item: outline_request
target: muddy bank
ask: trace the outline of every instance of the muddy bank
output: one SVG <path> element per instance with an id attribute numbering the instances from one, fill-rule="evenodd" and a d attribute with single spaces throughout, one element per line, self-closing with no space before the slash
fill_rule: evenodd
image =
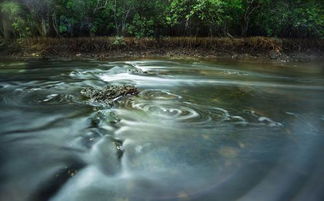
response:
<path id="1" fill-rule="evenodd" d="M 97 37 L 93 38 L 35 38 L 3 43 L 0 49 L 2 56 L 22 57 L 57 58 L 77 58 L 81 59 L 94 58 L 102 60 L 107 60 L 112 58 L 131 57 L 168 57 L 172 58 L 179 57 L 218 58 L 242 60 L 261 60 L 279 62 L 285 62 L 296 61 L 307 62 L 317 60 L 323 60 L 324 44 L 324 40 L 306 39 L 282 39 L 261 37 L 241 38 L 204 38 L 182 37 L 177 37 L 157 39 L 145 38 L 141 39 L 133 38 L 103 37 Z"/>

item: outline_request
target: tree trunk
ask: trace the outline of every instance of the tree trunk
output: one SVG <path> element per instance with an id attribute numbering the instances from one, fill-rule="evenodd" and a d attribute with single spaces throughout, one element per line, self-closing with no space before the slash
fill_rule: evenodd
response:
<path id="1" fill-rule="evenodd" d="M 47 37 L 47 32 L 46 21 L 43 17 L 41 20 L 41 34 L 40 32 L 41 36 L 45 37 L 46 35 Z"/>
<path id="2" fill-rule="evenodd" d="M 49 20 L 48 18 L 49 25 L 49 29 L 47 35 L 47 36 L 54 37 L 58 36 L 58 31 L 56 25 L 57 27 L 56 22 L 56 17 L 55 12 L 53 15 L 49 15 Z"/>
<path id="3" fill-rule="evenodd" d="M 12 29 L 11 31 L 11 26 L 8 20 L 4 19 L 2 19 L 3 30 L 3 34 L 5 39 L 8 40 L 11 38 L 11 33 Z"/>
<path id="4" fill-rule="evenodd" d="M 243 24 L 241 30 L 241 35 L 244 37 L 246 37 L 249 25 L 249 21 L 245 19 L 244 18 L 244 22 L 241 24 Z"/>

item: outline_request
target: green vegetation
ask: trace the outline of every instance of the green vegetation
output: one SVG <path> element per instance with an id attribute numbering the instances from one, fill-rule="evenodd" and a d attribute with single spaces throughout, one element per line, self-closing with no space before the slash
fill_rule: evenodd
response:
<path id="1" fill-rule="evenodd" d="M 118 36 L 133 36 L 139 38 L 150 37 L 158 38 L 168 36 L 189 36 L 202 37 L 223 36 L 230 37 L 263 36 L 298 38 L 324 38 L 324 5 L 321 0 L 0 0 L 0 35 L 5 39 L 43 36 L 52 37 Z"/>

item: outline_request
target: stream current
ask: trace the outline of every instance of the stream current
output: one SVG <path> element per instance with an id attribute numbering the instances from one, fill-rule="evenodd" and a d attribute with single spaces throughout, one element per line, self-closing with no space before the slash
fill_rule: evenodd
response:
<path id="1" fill-rule="evenodd" d="M 0 61 L 0 201 L 164 201 L 182 200 L 205 201 L 318 201 L 324 198 L 324 69 L 318 65 L 308 66 L 301 64 L 281 65 L 228 62 L 218 63 L 207 61 L 142 59 L 134 61 L 64 61 L 54 60 Z M 133 85 L 141 91 L 138 95 L 121 98 L 110 105 L 86 99 L 79 92 L 86 87 L 100 89 L 108 85 Z"/>

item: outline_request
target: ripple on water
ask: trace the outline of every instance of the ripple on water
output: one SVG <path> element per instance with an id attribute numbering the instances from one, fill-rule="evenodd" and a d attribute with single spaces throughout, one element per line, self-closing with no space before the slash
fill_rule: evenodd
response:
<path id="1" fill-rule="evenodd" d="M 225 108 L 207 105 L 196 104 L 189 102 L 184 102 L 181 96 L 177 95 L 165 90 L 155 90 L 145 90 L 140 93 L 138 97 L 133 98 L 121 103 L 120 108 L 114 109 L 117 115 L 119 115 L 123 122 L 133 125 L 137 123 L 151 124 L 157 126 L 173 125 L 183 127 L 203 127 L 207 128 L 223 126 L 250 126 L 271 127 L 275 128 L 284 126 L 282 124 L 267 117 L 257 115 L 252 111 L 248 113 L 244 113 L 243 116 L 231 113 Z"/>
<path id="2" fill-rule="evenodd" d="M 165 90 L 160 90 L 153 89 L 149 90 L 145 90 L 140 93 L 141 98 L 145 99 L 146 100 L 150 100 L 154 99 L 159 100 L 177 100 L 182 99 L 182 97 L 178 95 L 177 95 Z"/>
<path id="3" fill-rule="evenodd" d="M 224 123 L 235 119 L 236 122 L 245 122 L 244 118 L 236 116 L 232 117 L 226 109 L 210 106 L 199 105 L 189 102 L 183 102 L 182 97 L 165 90 L 145 90 L 140 93 L 138 97 L 130 99 L 121 104 L 121 108 L 116 110 L 116 112 L 123 120 L 132 124 L 135 122 L 142 123 L 151 123 L 157 125 L 164 124 L 170 125 L 171 124 L 175 124 L 178 126 L 187 126 L 185 127 L 195 126 L 210 127 L 220 123 Z M 159 121 L 159 124 L 155 123 Z"/>
<path id="4" fill-rule="evenodd" d="M 158 119 L 159 120 L 174 121 L 179 123 L 181 122 L 187 124 L 189 123 L 194 124 L 200 124 L 205 125 L 208 123 L 216 122 L 220 122 L 226 120 L 228 116 L 228 112 L 220 108 L 201 108 L 198 106 L 187 102 L 183 103 L 179 102 L 173 103 L 175 102 L 167 101 L 162 102 L 160 101 L 144 101 L 146 102 L 137 103 L 133 102 L 132 107 L 133 108 L 144 111 L 150 116 Z"/>

